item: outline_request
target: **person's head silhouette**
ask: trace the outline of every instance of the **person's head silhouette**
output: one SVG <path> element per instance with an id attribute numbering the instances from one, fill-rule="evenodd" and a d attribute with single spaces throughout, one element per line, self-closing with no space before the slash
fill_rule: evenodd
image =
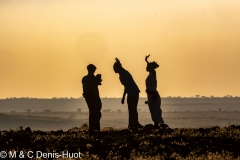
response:
<path id="1" fill-rule="evenodd" d="M 96 70 L 97 69 L 95 65 L 91 64 L 90 63 L 87 67 L 88 73 L 90 74 L 94 74 L 94 73 Z"/>
<path id="2" fill-rule="evenodd" d="M 114 63 L 113 68 L 116 74 L 117 73 L 118 73 L 122 70 L 122 66 L 118 58 L 115 58 L 116 62 Z"/>
<path id="3" fill-rule="evenodd" d="M 147 62 L 147 66 L 146 69 L 148 72 L 152 72 L 153 71 L 160 66 L 154 61 L 152 62 L 148 62 L 148 60 L 147 60 L 150 55 L 148 55 L 147 57 L 146 55 L 145 61 Z"/>

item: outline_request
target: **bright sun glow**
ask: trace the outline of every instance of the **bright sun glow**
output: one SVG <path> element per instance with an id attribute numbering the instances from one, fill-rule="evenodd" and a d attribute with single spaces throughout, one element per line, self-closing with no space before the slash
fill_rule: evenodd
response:
<path id="1" fill-rule="evenodd" d="M 240 65 L 240 1 L 232 0 L 226 1 L 218 0 L 202 1 L 194 0 L 190 1 L 182 0 L 160 1 L 156 0 L 148 1 L 139 0 L 129 1 L 112 1 L 108 0 L 98 1 L 80 1 L 74 0 L 66 1 L 58 0 L 46 1 L 36 0 L 32 1 L 2 0 L 0 4 L 0 94 L 0 98 L 13 97 L 80 97 L 82 93 L 81 78 L 87 74 L 86 66 L 91 62 L 97 66 L 97 73 L 101 73 L 103 81 L 99 88 L 101 97 L 121 97 L 124 87 L 119 83 L 118 75 L 113 72 L 114 57 L 118 57 L 121 61 L 124 68 L 132 74 L 141 91 L 140 96 L 146 98 L 145 87 L 145 80 L 147 76 L 146 65 L 144 58 L 147 54 L 151 54 L 149 60 L 158 62 L 161 66 L 157 70 L 158 90 L 161 96 L 187 96 L 202 95 L 209 96 L 240 95 L 239 85 L 240 79 L 239 71 Z"/>

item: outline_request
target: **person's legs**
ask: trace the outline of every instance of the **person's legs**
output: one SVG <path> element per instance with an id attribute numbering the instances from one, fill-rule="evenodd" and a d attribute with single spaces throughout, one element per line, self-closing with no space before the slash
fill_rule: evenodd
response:
<path id="1" fill-rule="evenodd" d="M 160 94 L 158 100 L 159 98 L 159 102 L 157 102 L 157 106 L 156 106 L 159 110 L 159 123 L 164 123 L 164 121 L 162 117 L 162 113 L 161 104 L 161 99 Z"/>
<path id="2" fill-rule="evenodd" d="M 89 111 L 89 131 L 92 131 L 93 133 L 94 129 L 94 116 L 93 118 L 94 110 L 94 106 L 90 105 L 88 105 Z"/>
<path id="3" fill-rule="evenodd" d="M 99 131 L 100 131 L 100 124 L 101 114 L 101 110 L 102 106 L 101 99 L 98 97 L 96 101 L 96 105 L 95 108 L 96 106 L 95 117 L 94 121 L 95 125 L 95 129 Z"/>
<path id="4" fill-rule="evenodd" d="M 156 122 L 156 120 L 154 112 L 154 102 L 151 94 L 146 95 L 148 96 L 148 105 L 151 116 L 152 119 L 155 124 Z"/>
<path id="5" fill-rule="evenodd" d="M 86 102 L 89 110 L 89 134 L 91 131 L 91 134 L 94 130 L 94 114 L 95 110 L 94 112 L 95 105 L 94 107 L 94 101 L 92 97 L 88 96 L 86 96 L 85 99 Z"/>
<path id="6" fill-rule="evenodd" d="M 162 116 L 161 103 L 161 99 L 159 94 L 157 97 L 155 102 L 152 96 L 152 94 L 149 94 L 148 97 L 148 104 L 152 119 L 154 123 L 154 125 L 158 126 L 160 122 L 161 123 L 164 123 Z"/>
<path id="7" fill-rule="evenodd" d="M 139 98 L 139 94 L 134 94 L 136 95 L 129 95 L 128 94 L 127 99 L 129 114 L 129 125 L 128 125 L 131 129 L 131 127 L 134 128 L 142 127 L 140 123 L 138 121 L 138 116 L 137 107 Z"/>

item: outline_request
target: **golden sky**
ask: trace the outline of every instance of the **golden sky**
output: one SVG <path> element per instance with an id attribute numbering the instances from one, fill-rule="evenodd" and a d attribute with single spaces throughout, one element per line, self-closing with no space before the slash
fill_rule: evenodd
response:
<path id="1" fill-rule="evenodd" d="M 161 65 L 157 70 L 158 90 L 161 96 L 193 96 L 198 95 L 213 96 L 222 96 L 227 95 L 240 96 L 240 89 L 239 85 L 240 79 L 240 1 L 236 0 L 180 0 L 134 0 L 130 1 L 124 0 L 120 1 L 110 0 L 93 1 L 85 0 L 71 0 L 67 1 L 59 0 L 44 1 L 40 0 L 0 0 L 0 98 L 13 97 L 80 97 L 82 93 L 81 78 L 87 74 L 86 66 L 91 62 L 97 66 L 96 74 L 101 72 L 103 81 L 99 88 L 101 97 L 122 97 L 123 87 L 119 81 L 118 75 L 113 72 L 114 57 L 118 57 L 123 65 L 132 75 L 141 91 L 140 96 L 146 98 L 145 87 L 145 80 L 147 76 L 145 56 L 151 54 L 149 61 L 157 61 Z"/>

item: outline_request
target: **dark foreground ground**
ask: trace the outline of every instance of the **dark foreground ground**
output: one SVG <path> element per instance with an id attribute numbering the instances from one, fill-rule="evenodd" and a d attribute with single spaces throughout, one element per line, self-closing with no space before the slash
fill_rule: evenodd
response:
<path id="1" fill-rule="evenodd" d="M 41 151 L 41 153 L 60 153 L 64 152 L 71 153 L 81 153 L 81 159 L 240 159 L 240 125 L 237 126 L 233 125 L 225 127 L 188 128 L 177 128 L 173 129 L 169 128 L 154 128 L 150 125 L 146 125 L 145 128 L 134 131 L 130 131 L 126 129 L 102 128 L 100 133 L 91 137 L 89 137 L 86 123 L 80 128 L 73 128 L 67 131 L 49 131 L 45 132 L 41 131 L 33 131 L 29 128 L 20 128 L 16 130 L 4 131 L 0 131 L 0 156 L 3 156 L 3 150 L 7 153 L 16 151 L 18 157 L 21 153 L 25 154 L 25 160 L 30 150 L 30 156 L 37 157 L 37 151 Z M 48 155 L 48 159 L 68 159 L 60 157 L 60 158 Z M 38 154 L 38 159 L 45 159 L 43 154 Z"/>

